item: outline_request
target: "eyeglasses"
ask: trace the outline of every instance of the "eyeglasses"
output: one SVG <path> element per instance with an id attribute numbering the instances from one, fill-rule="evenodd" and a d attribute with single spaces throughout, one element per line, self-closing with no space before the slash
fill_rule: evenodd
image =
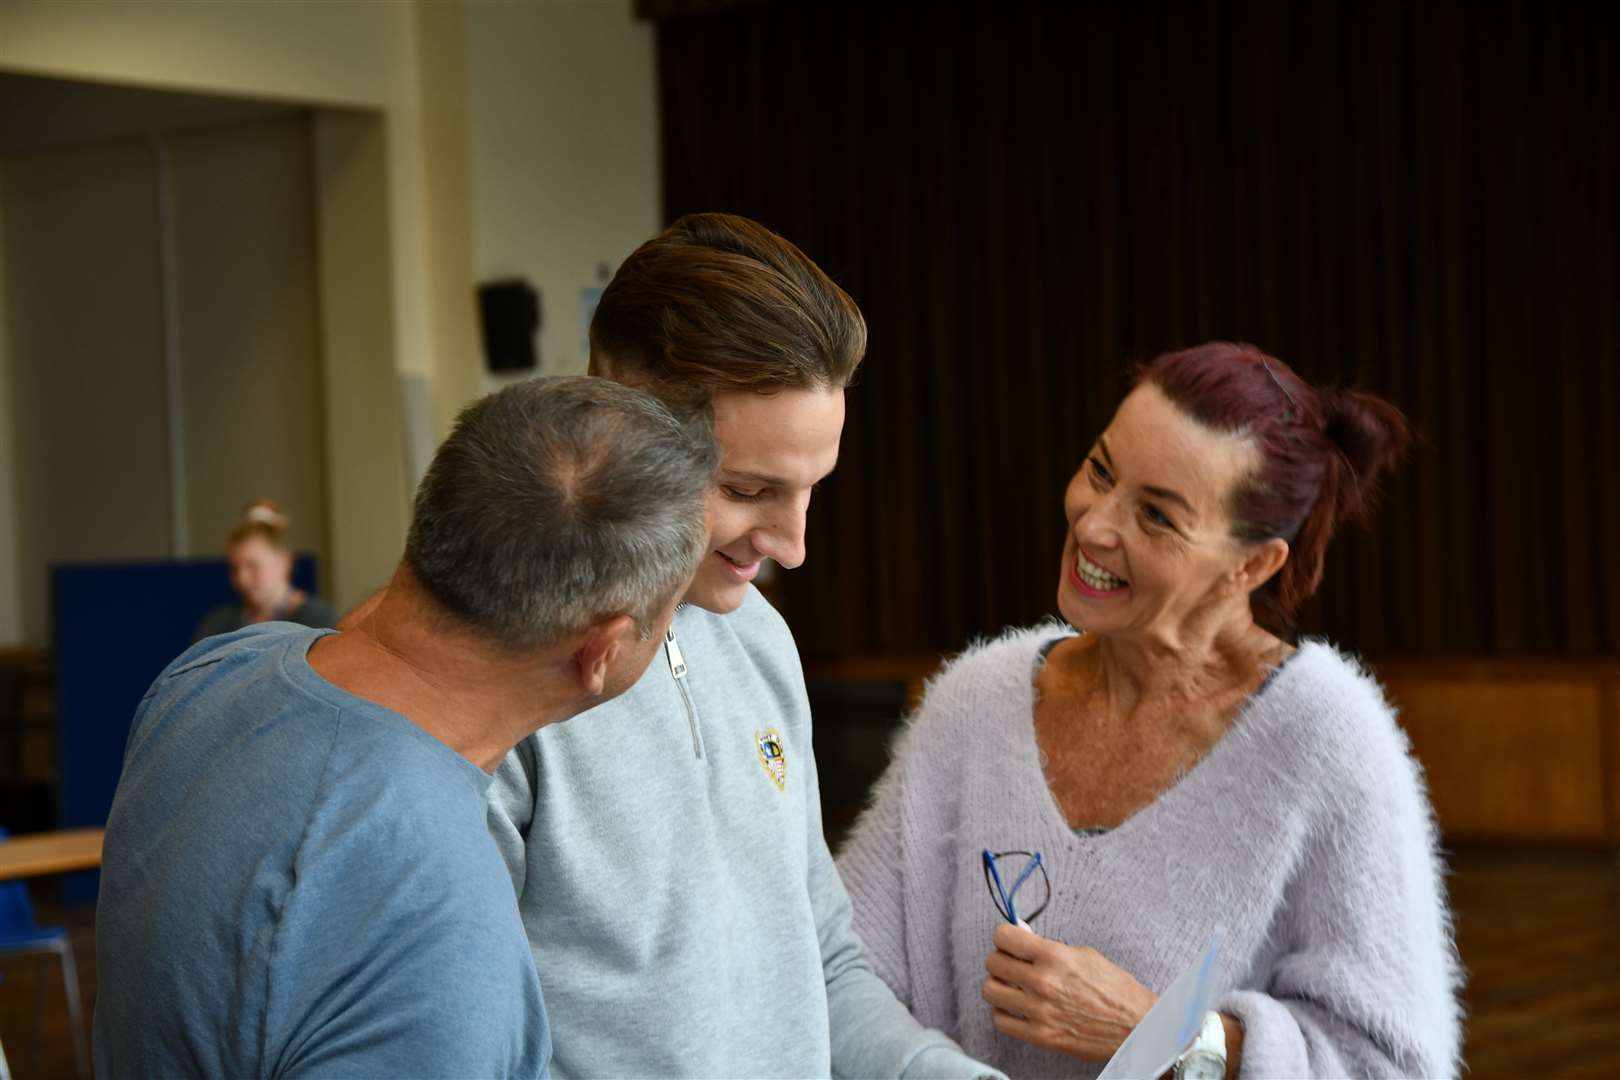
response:
<path id="1" fill-rule="evenodd" d="M 984 848 L 982 855 L 983 867 L 986 884 L 997 910 L 1009 923 L 1030 922 L 1042 912 L 1050 900 L 1050 882 L 1040 852 L 1012 851 L 994 853 Z M 997 864 L 1002 860 L 1013 859 L 1013 866 L 1019 858 L 1026 860 L 1009 888 L 1004 888 L 1002 875 Z M 1026 897 L 1026 910 L 1021 919 L 1015 902 L 1019 892 L 1027 883 L 1029 887 Z"/>
<path id="2" fill-rule="evenodd" d="M 1296 419 L 1303 415 L 1303 410 L 1294 396 L 1283 383 L 1271 366 L 1268 360 L 1261 358 L 1261 364 L 1265 372 L 1270 378 L 1274 385 L 1288 401 L 1292 409 L 1290 420 Z"/>

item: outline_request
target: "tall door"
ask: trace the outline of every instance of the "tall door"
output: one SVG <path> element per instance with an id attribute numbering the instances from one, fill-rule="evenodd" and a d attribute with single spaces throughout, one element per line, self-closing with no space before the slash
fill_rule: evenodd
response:
<path id="1" fill-rule="evenodd" d="M 276 498 L 291 516 L 293 544 L 325 556 L 327 538 L 309 128 L 305 114 L 293 113 L 234 127 L 0 158 L 0 380 L 0 468 L 10 469 L 11 506 L 0 506 L 0 559 L 12 550 L 11 567 L 0 567 L 0 638 L 43 646 L 50 640 L 46 568 L 53 562 L 215 553 L 244 501 L 260 496 Z"/>
<path id="2" fill-rule="evenodd" d="M 51 562 L 164 555 L 170 551 L 170 486 L 165 409 L 163 319 L 155 169 L 144 145 L 128 142 L 13 158 L 0 163 L 0 240 L 5 296 L 1 312 L 11 409 L 4 419 L 15 498 L 11 521 L 16 553 L 13 621 L 28 644 L 48 645 L 47 567 Z"/>
<path id="3" fill-rule="evenodd" d="M 311 160 L 308 121 L 303 113 L 286 118 L 164 140 L 173 178 L 178 289 L 187 520 L 191 553 L 216 553 L 247 500 L 264 495 L 276 499 L 291 518 L 291 539 L 298 548 L 325 553 L 327 536 Z"/>

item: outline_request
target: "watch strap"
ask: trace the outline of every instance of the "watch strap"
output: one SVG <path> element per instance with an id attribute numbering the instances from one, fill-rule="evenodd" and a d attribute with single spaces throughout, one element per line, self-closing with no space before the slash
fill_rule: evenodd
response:
<path id="1" fill-rule="evenodd" d="M 1184 1065 L 1194 1054 L 1217 1059 L 1224 1065 L 1227 1059 L 1225 1029 L 1219 1013 L 1214 1011 L 1209 1011 L 1205 1014 L 1198 1034 L 1189 1048 L 1178 1058 L 1173 1073 L 1176 1080 L 1181 1080 L 1185 1072 Z"/>

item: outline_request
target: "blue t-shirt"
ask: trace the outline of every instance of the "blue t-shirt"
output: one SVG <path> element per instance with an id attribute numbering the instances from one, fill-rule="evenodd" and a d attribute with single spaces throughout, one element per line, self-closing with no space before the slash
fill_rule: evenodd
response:
<path id="1" fill-rule="evenodd" d="M 402 716 L 338 689 L 313 671 L 305 656 L 322 631 L 271 622 L 198 643 L 161 674 L 137 710 L 107 831 L 96 930 L 99 993 L 93 1028 L 98 1076 L 545 1076 L 551 1041 L 538 982 L 509 877 L 484 824 L 490 776 Z"/>

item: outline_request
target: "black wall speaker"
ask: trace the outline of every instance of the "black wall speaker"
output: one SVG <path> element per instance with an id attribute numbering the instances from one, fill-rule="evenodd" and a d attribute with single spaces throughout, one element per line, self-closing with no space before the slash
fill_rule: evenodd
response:
<path id="1" fill-rule="evenodd" d="M 488 282 L 477 288 L 486 363 L 491 372 L 533 370 L 539 364 L 535 336 L 541 324 L 540 295 L 526 279 L 513 278 Z"/>

